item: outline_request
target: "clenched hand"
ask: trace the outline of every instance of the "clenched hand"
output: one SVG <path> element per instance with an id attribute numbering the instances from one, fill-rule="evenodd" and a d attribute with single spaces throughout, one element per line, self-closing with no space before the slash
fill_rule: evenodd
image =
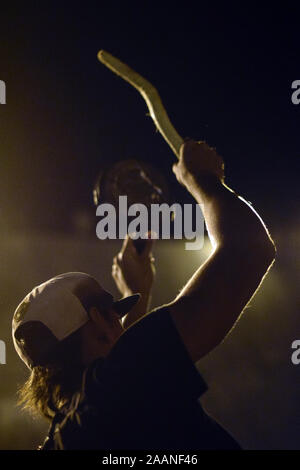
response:
<path id="1" fill-rule="evenodd" d="M 138 254 L 132 239 L 127 235 L 120 251 L 113 259 L 112 271 L 112 275 L 120 293 L 124 296 L 130 295 L 138 292 L 145 296 L 149 296 L 154 281 L 155 273 L 154 258 L 152 254 L 153 239 L 145 239 L 146 245 L 142 253 Z"/>

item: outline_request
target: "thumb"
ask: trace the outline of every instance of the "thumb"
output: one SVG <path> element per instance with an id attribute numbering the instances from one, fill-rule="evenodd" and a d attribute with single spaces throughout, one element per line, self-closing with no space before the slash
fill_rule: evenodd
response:
<path id="1" fill-rule="evenodd" d="M 175 175 L 177 176 L 178 163 L 174 163 L 172 166 L 172 170 Z"/>

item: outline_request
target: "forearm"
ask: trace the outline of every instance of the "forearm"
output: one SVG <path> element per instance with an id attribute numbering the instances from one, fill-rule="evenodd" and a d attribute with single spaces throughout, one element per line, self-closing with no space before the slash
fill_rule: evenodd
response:
<path id="1" fill-rule="evenodd" d="M 234 295 L 237 301 L 235 312 L 239 311 L 251 297 L 257 288 L 262 278 L 273 261 L 275 254 L 275 247 L 262 220 L 250 205 L 226 186 L 214 177 L 203 178 L 198 179 L 197 185 L 193 185 L 193 195 L 202 208 L 207 228 L 214 250 L 208 260 L 198 269 L 182 291 L 180 296 L 201 296 L 202 301 L 211 301 L 210 296 L 215 294 L 211 291 L 211 286 L 220 287 L 227 294 L 225 303 L 230 303 L 229 297 Z M 240 283 L 240 295 L 233 294 Z"/>
<path id="2" fill-rule="evenodd" d="M 274 245 L 263 222 L 250 204 L 245 201 L 219 180 L 215 177 L 206 175 L 197 178 L 197 183 L 193 187 L 192 193 L 195 198 L 202 208 L 209 236 L 214 248 L 231 247 L 242 251 L 254 249 L 261 250 L 266 254 L 274 255 Z"/>

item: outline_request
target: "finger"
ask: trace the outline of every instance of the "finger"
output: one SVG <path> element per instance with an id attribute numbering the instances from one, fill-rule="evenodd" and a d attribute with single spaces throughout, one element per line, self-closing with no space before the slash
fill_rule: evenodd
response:
<path id="1" fill-rule="evenodd" d="M 194 144 L 195 142 L 194 140 L 190 138 L 186 138 L 183 143 L 180 148 L 179 155 L 181 158 L 183 154 L 183 153 L 189 146 Z"/>
<path id="2" fill-rule="evenodd" d="M 138 253 L 137 248 L 137 243 L 138 245 L 140 241 L 144 241 L 139 238 L 134 239 L 132 239 L 129 233 L 128 241 L 125 250 L 123 254 L 123 259 L 124 257 L 129 258 L 127 257 L 136 258 L 136 257 Z"/>
<path id="3" fill-rule="evenodd" d="M 198 142 L 193 139 L 188 139 L 183 145 L 181 149 L 181 156 L 188 151 L 189 151 L 194 148 L 196 148 L 198 143 L 202 144 L 202 141 L 200 141 Z"/>
<path id="4" fill-rule="evenodd" d="M 153 239 L 149 238 L 145 240 L 145 245 L 144 249 L 142 253 L 143 258 L 147 258 L 151 256 L 151 252 L 153 247 L 154 241 Z"/>
<path id="5" fill-rule="evenodd" d="M 181 185 L 182 183 L 180 175 L 181 174 L 180 172 L 180 168 L 179 166 L 181 162 L 178 163 L 173 165 L 172 170 L 173 168 L 173 173 L 174 173 L 177 180 Z"/>
<path id="6" fill-rule="evenodd" d="M 120 266 L 122 261 L 122 255 L 120 252 L 113 258 L 113 262 L 112 266 Z"/>
<path id="7" fill-rule="evenodd" d="M 112 265 L 112 269 L 114 269 L 114 270 L 118 268 L 119 268 L 118 262 L 114 262 Z"/>
<path id="8" fill-rule="evenodd" d="M 129 243 L 130 243 L 130 239 L 131 240 L 128 234 L 127 234 L 122 245 L 122 247 L 120 251 L 120 253 L 122 253 L 123 254 L 127 248 Z"/>
<path id="9" fill-rule="evenodd" d="M 111 272 L 113 277 L 116 277 L 117 276 L 118 268 L 117 266 L 113 266 L 112 269 L 112 271 Z"/>
<path id="10" fill-rule="evenodd" d="M 179 161 L 182 157 L 182 155 L 184 150 L 185 144 L 187 142 L 183 142 L 179 150 Z M 177 164 L 173 165 L 173 168 L 175 165 Z"/>
<path id="11" fill-rule="evenodd" d="M 173 163 L 172 169 L 173 173 L 177 176 L 178 165 L 176 162 L 174 165 Z"/>

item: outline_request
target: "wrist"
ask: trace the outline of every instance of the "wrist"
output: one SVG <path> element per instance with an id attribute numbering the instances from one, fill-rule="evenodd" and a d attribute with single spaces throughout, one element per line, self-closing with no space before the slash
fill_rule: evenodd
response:
<path id="1" fill-rule="evenodd" d="M 195 198 L 199 202 L 204 203 L 218 195 L 224 188 L 223 182 L 215 175 L 210 173 L 200 173 L 193 176 L 192 181 L 186 186 L 189 191 Z"/>

